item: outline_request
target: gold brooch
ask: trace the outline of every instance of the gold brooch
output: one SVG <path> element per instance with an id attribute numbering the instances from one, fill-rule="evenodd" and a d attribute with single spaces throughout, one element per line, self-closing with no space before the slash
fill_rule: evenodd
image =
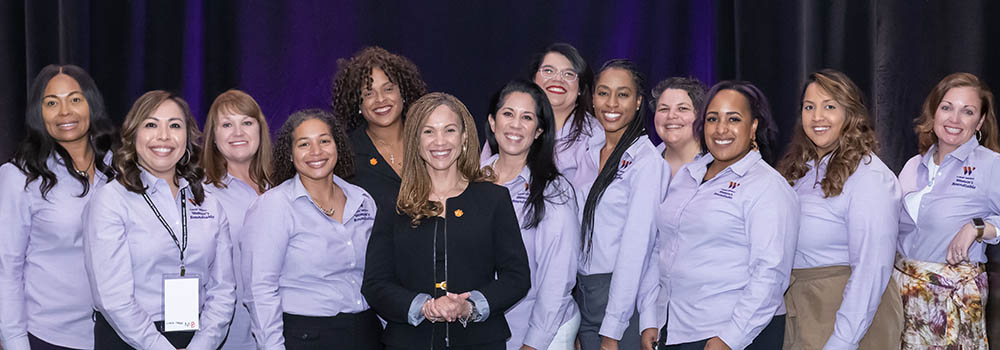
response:
<path id="1" fill-rule="evenodd" d="M 377 165 L 378 161 L 375 158 L 371 158 L 369 162 L 369 163 L 373 166 Z"/>
<path id="2" fill-rule="evenodd" d="M 454 215 L 457 217 L 461 217 L 465 214 L 464 213 L 461 209 L 457 209 L 456 211 L 455 209 Z"/>

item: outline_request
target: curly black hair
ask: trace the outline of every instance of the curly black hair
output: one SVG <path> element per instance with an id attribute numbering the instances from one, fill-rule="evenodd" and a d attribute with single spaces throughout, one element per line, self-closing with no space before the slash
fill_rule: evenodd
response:
<path id="1" fill-rule="evenodd" d="M 377 67 L 384 71 L 390 82 L 394 83 L 400 90 L 403 101 L 403 106 L 401 118 L 405 118 L 409 105 L 427 92 L 427 87 L 416 65 L 404 56 L 391 53 L 378 46 L 364 48 L 349 59 L 337 59 L 338 69 L 333 78 L 331 98 L 331 108 L 335 116 L 344 125 L 345 129 L 349 131 L 366 124 L 364 118 L 360 112 L 362 100 L 361 90 L 371 88 L 372 80 L 371 75 L 372 69 Z"/>
<path id="2" fill-rule="evenodd" d="M 299 125 L 308 120 L 315 119 L 322 121 L 327 124 L 334 139 L 337 153 L 337 161 L 334 168 L 334 174 L 342 178 L 349 178 L 353 175 L 355 167 L 353 153 L 348 137 L 336 118 L 328 112 L 320 109 L 308 109 L 295 112 L 291 115 L 277 132 L 276 141 L 273 146 L 273 179 L 276 184 L 280 184 L 294 177 L 296 172 L 293 162 L 293 137 L 294 131 Z"/>

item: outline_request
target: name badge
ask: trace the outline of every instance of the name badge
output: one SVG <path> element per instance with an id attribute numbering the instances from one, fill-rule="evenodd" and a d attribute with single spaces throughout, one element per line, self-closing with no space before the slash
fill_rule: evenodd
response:
<path id="1" fill-rule="evenodd" d="M 199 330 L 200 326 L 199 317 L 200 303 L 199 292 L 200 280 L 199 275 L 188 273 L 183 276 L 176 274 L 165 274 L 163 278 L 164 332 Z"/>

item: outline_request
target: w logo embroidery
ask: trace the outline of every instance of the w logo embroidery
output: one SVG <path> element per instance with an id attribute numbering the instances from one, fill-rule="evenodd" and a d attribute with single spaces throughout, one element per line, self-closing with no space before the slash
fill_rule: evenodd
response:
<path id="1" fill-rule="evenodd" d="M 976 168 L 972 166 L 963 166 L 963 174 L 967 176 L 970 176 Z"/>
<path id="2" fill-rule="evenodd" d="M 626 160 L 622 160 L 621 162 L 620 169 L 624 169 L 628 167 L 631 163 L 632 165 L 632 161 Z"/>
<path id="3" fill-rule="evenodd" d="M 735 189 L 740 186 L 740 183 L 736 182 L 730 181 L 728 187 L 730 189 Z"/>

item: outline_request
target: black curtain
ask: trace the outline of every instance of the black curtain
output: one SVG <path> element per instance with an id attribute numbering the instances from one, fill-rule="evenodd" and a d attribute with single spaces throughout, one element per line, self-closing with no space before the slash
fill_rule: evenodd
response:
<path id="1" fill-rule="evenodd" d="M 844 71 L 866 92 L 882 146 L 880 156 L 896 171 L 917 151 L 912 122 L 933 85 L 950 72 L 967 71 L 998 87 L 1000 83 L 1000 43 L 999 2 L 986 0 L 868 1 L 827 0 L 777 1 L 716 0 L 632 1 L 453 1 L 437 3 L 395 1 L 208 1 L 186 0 L 167 1 L 27 0 L 0 2 L 0 158 L 7 159 L 22 135 L 26 87 L 42 66 L 54 63 L 74 63 L 87 69 L 99 84 L 111 117 L 121 121 L 134 99 L 151 88 L 179 91 L 201 120 L 215 96 L 228 88 L 243 88 L 259 101 L 274 131 L 295 110 L 314 107 L 329 108 L 330 85 L 337 59 L 347 57 L 366 45 L 378 45 L 411 58 L 420 68 L 432 91 L 450 92 L 463 100 L 480 120 L 485 116 L 487 96 L 522 71 L 531 54 L 557 40 L 575 45 L 595 69 L 608 58 L 632 58 L 645 72 L 650 85 L 671 75 L 693 75 L 711 84 L 724 79 L 750 80 L 770 97 L 784 145 L 798 116 L 799 96 L 806 73 L 828 67 Z"/>

